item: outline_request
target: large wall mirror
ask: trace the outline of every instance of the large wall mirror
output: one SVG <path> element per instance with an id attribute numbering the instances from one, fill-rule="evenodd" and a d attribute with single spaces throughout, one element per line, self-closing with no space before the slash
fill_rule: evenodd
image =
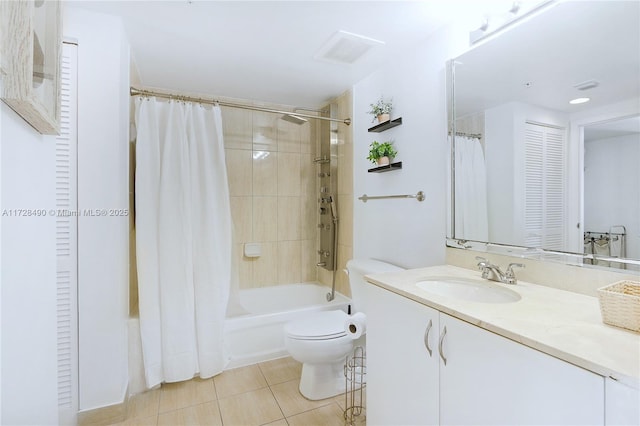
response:
<path id="1" fill-rule="evenodd" d="M 580 262 L 615 268 L 640 270 L 640 97 L 640 1 L 571 1 L 551 3 L 542 11 L 492 38 L 482 42 L 450 62 L 450 133 L 455 134 L 452 139 L 451 207 L 448 245 L 459 246 L 470 241 L 526 249 L 530 252 L 577 254 Z M 590 98 L 581 104 L 579 98 Z"/>

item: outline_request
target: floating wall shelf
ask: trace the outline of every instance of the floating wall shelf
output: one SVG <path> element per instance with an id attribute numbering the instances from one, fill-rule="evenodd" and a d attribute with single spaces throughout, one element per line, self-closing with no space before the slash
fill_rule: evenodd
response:
<path id="1" fill-rule="evenodd" d="M 402 117 L 392 120 L 383 122 L 379 124 L 368 129 L 368 132 L 372 132 L 379 133 L 402 124 Z"/>
<path id="2" fill-rule="evenodd" d="M 387 172 L 389 171 L 402 169 L 402 162 L 395 162 L 397 163 L 393 163 L 386 165 L 377 167 L 369 169 L 368 170 L 369 173 L 380 173 Z"/>

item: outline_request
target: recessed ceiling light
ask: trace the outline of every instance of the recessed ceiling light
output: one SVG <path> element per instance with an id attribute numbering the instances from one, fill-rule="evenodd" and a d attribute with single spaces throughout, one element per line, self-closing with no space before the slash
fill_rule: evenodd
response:
<path id="1" fill-rule="evenodd" d="M 577 99 L 570 100 L 569 103 L 572 104 L 580 104 L 585 103 L 590 101 L 590 98 L 575 98 Z"/>

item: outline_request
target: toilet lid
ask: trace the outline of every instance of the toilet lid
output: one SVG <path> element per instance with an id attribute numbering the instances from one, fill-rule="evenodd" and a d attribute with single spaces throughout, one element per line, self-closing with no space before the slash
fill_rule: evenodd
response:
<path id="1" fill-rule="evenodd" d="M 345 324 L 348 316 L 344 311 L 323 311 L 306 316 L 299 320 L 292 321 L 286 324 L 285 329 L 288 336 L 296 339 L 315 340 L 324 340 L 346 336 Z"/>

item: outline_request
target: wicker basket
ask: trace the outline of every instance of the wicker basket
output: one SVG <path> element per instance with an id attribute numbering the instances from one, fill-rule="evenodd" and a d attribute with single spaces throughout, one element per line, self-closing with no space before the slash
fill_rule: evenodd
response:
<path id="1" fill-rule="evenodd" d="M 640 332 L 640 282 L 624 280 L 603 287 L 598 289 L 598 295 L 603 322 L 607 324 L 631 330 L 636 332 Z"/>

